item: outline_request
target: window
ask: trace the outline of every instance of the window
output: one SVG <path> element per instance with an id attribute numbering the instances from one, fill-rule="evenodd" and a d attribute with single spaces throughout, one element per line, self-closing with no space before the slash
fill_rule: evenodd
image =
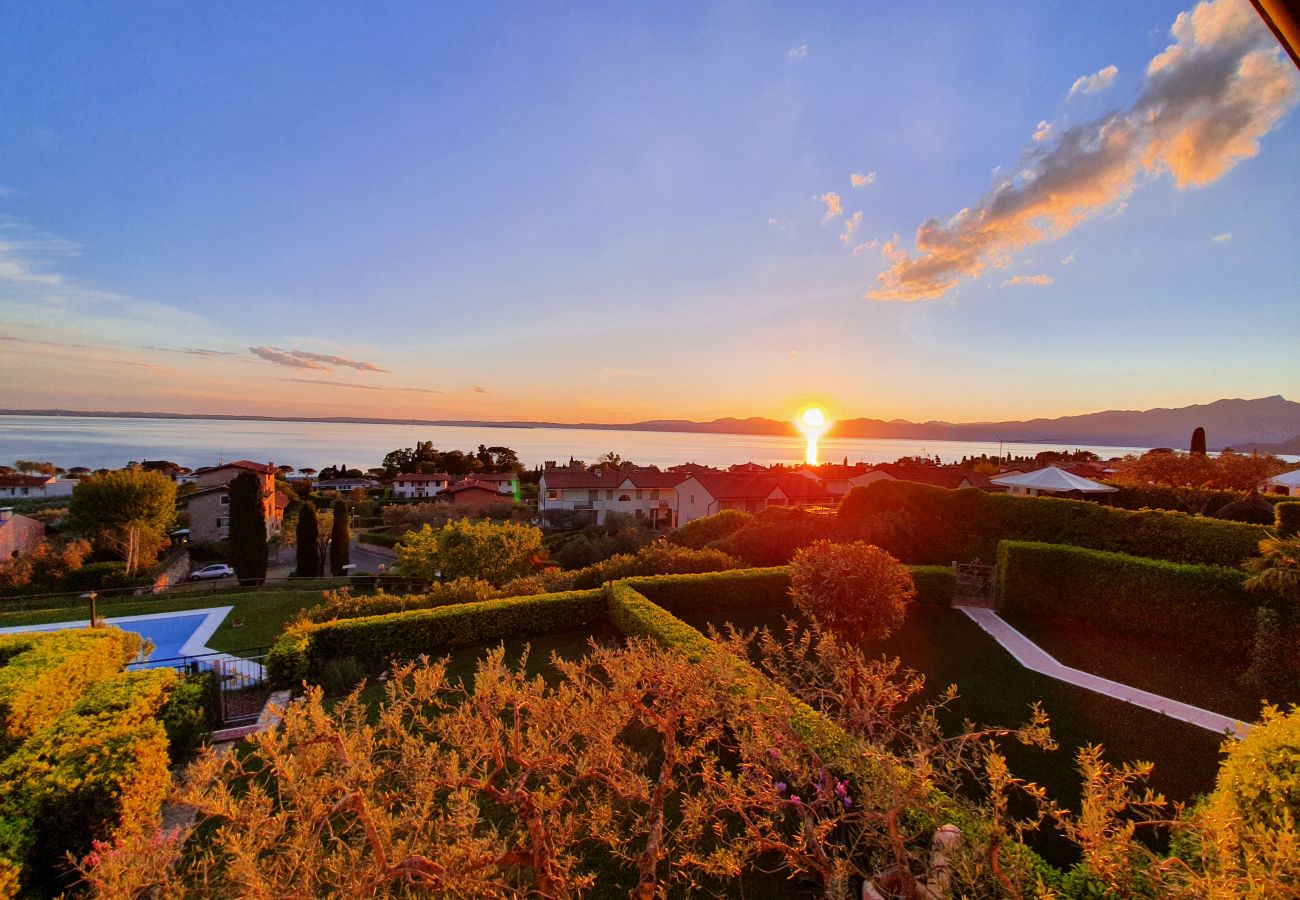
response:
<path id="1" fill-rule="evenodd" d="M 230 501 L 230 498 L 228 494 L 222 494 L 220 497 L 220 503 L 223 505 L 229 505 Z"/>
<path id="2" fill-rule="evenodd" d="M 590 489 L 588 492 L 588 501 L 595 501 L 599 500 L 600 491 L 596 489 Z"/>
<path id="3" fill-rule="evenodd" d="M 643 490 L 637 489 L 635 492 L 636 500 L 643 500 Z"/>
<path id="4" fill-rule="evenodd" d="M 606 500 L 613 500 L 613 490 L 611 489 L 606 491 Z"/>
<path id="5" fill-rule="evenodd" d="M 650 500 L 660 500 L 660 489 L 651 489 Z"/>
<path id="6" fill-rule="evenodd" d="M 547 499 L 558 499 L 559 494 L 557 490 L 547 490 Z"/>

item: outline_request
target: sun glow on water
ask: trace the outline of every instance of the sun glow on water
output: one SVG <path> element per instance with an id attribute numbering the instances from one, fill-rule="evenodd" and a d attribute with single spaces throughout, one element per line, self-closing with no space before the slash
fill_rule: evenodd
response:
<path id="1" fill-rule="evenodd" d="M 807 445 L 805 461 L 810 465 L 816 465 L 818 461 L 817 456 L 817 442 L 819 437 L 829 429 L 831 422 L 825 411 L 821 407 L 813 405 L 802 410 L 795 421 L 796 426 L 802 431 L 807 440 Z"/>

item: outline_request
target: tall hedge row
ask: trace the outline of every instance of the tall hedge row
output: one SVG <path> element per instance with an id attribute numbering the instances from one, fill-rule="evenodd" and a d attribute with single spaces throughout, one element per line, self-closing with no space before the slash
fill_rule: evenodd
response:
<path id="1" fill-rule="evenodd" d="M 1210 643 L 1234 655 L 1250 652 L 1259 601 L 1243 588 L 1244 575 L 1238 570 L 1221 567 L 1183 564 L 1061 545 L 1008 541 L 1001 544 L 998 555 L 998 610 L 1006 614 L 1045 617 L 1071 617 L 1131 633 L 1171 638 L 1203 646 Z"/>
<path id="2" fill-rule="evenodd" d="M 138 635 L 113 628 L 98 628 L 0 635 L 0 759 L 21 742 L 52 723 L 72 706 L 93 685 L 120 672 L 124 663 L 136 657 L 142 645 Z"/>
<path id="3" fill-rule="evenodd" d="M 493 600 L 359 618 L 300 624 L 289 628 L 267 655 L 267 670 L 272 682 L 286 687 L 319 678 L 325 661 L 353 657 L 367 670 L 380 671 L 393 659 L 403 660 L 465 646 L 480 645 L 509 638 L 598 625 L 608 620 L 603 591 L 591 590 Z"/>
<path id="4" fill-rule="evenodd" d="M 1274 508 L 1276 517 L 1276 529 L 1279 535 L 1285 537 L 1300 536 L 1300 501 L 1291 500 L 1277 503 Z"/>
<path id="5" fill-rule="evenodd" d="M 179 678 L 171 669 L 119 673 L 96 683 L 51 725 L 32 736 L 0 764 L 0 868 L 13 886 L 18 877 L 27 893 L 48 894 L 57 890 L 68 852 L 80 857 L 90 849 L 92 839 L 103 839 L 156 825 L 158 812 L 170 786 L 168 738 L 159 716 Z"/>
<path id="6" fill-rule="evenodd" d="M 1118 509 L 1087 501 L 990 493 L 976 489 L 951 490 L 915 483 L 883 480 L 853 489 L 842 501 L 838 513 L 843 538 L 860 537 L 880 545 L 907 563 L 940 565 L 977 558 L 992 562 L 1001 540 L 1064 544 L 1183 563 L 1232 566 L 1253 555 L 1268 530 L 1260 526 L 1210 519 L 1171 511 Z"/>

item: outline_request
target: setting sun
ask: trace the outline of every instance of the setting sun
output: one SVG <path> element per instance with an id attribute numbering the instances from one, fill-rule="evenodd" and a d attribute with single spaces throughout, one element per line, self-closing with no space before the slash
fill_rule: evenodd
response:
<path id="1" fill-rule="evenodd" d="M 799 418 L 800 426 L 807 430 L 816 430 L 820 432 L 826 427 L 827 418 L 825 413 L 820 407 L 812 406 L 803 411 Z"/>
<path id="2" fill-rule="evenodd" d="M 808 465 L 817 465 L 817 443 L 819 436 L 828 430 L 830 423 L 828 416 L 820 406 L 809 406 L 802 411 L 795 421 L 796 426 L 803 432 L 807 439 L 807 446 L 805 460 Z"/>

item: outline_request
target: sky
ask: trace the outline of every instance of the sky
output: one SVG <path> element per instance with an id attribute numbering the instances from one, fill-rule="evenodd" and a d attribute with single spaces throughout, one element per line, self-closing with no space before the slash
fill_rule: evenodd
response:
<path id="1" fill-rule="evenodd" d="M 965 421 L 1012 419 L 1282 394 L 1300 399 L 1300 115 L 1300 76 L 1244 0 L 934 3 L 352 4 L 0 3 L 0 407 L 403 418 L 628 422 L 655 418 L 790 417 L 807 402 L 824 403 L 833 417 Z"/>

